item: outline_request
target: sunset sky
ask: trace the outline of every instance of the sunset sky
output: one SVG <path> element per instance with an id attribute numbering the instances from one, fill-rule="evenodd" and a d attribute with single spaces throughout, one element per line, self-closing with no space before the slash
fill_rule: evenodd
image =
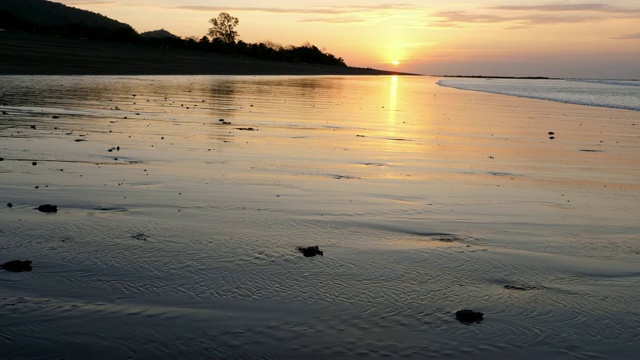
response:
<path id="1" fill-rule="evenodd" d="M 285 45 L 300 45 L 307 41 L 330 53 L 343 58 L 350 66 L 369 67 L 437 75 L 444 74 L 610 78 L 640 78 L 640 2 L 636 0 L 602 0 L 595 2 L 556 0 L 517 2 L 505 0 L 434 0 L 430 1 L 312 0 L 285 1 L 281 0 L 214 0 L 53 0 L 71 6 L 96 12 L 129 24 L 140 32 L 163 28 L 177 35 L 203 37 L 210 26 L 208 20 L 223 11 L 239 18 L 239 38 L 246 42 L 259 42 L 267 40 Z M 393 60 L 400 63 L 395 68 Z"/>

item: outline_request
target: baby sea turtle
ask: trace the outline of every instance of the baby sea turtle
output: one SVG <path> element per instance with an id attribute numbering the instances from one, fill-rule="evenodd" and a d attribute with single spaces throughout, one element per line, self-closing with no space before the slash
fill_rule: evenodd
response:
<path id="1" fill-rule="evenodd" d="M 323 256 L 323 251 L 318 248 L 320 247 L 316 246 L 312 246 L 308 247 L 298 247 L 297 250 L 302 253 L 305 257 L 312 257 L 318 255 Z"/>
<path id="2" fill-rule="evenodd" d="M 19 260 L 13 260 L 0 265 L 0 269 L 1 268 L 7 271 L 16 272 L 31 271 L 32 269 L 31 265 L 32 261 L 28 260 L 23 261 Z"/>

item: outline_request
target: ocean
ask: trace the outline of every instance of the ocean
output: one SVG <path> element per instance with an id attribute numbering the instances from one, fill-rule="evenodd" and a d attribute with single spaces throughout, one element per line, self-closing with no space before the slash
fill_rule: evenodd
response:
<path id="1" fill-rule="evenodd" d="M 488 78 L 457 78 L 440 80 L 438 84 L 442 86 L 507 95 L 575 104 L 640 111 L 640 80 L 603 80 L 581 79 L 510 79 Z"/>
<path id="2" fill-rule="evenodd" d="M 0 264 L 14 260 L 32 260 L 31 272 L 0 271 L 0 359 L 335 359 L 370 358 L 442 359 L 636 358 L 640 348 L 640 306 L 636 298 L 640 283 L 640 125 L 637 111 L 578 105 L 460 90 L 436 84 L 453 80 L 421 77 L 155 76 L 0 76 Z M 459 321 L 455 314 L 463 309 L 484 314 L 482 321 Z M 297 248 L 316 246 L 324 254 L 306 258 Z M 43 204 L 57 205 L 57 213 L 46 213 L 37 209 Z M 591 83 L 552 82 L 585 86 L 611 86 Z M 550 82 L 531 81 L 532 88 Z"/>

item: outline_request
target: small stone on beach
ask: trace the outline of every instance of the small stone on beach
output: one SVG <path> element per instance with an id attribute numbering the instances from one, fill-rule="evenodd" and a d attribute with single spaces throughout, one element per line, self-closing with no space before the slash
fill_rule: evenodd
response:
<path id="1" fill-rule="evenodd" d="M 483 313 L 464 309 L 466 310 L 463 310 L 457 311 L 455 315 L 457 320 L 464 324 L 468 324 L 467 325 L 471 324 L 475 322 L 482 322 L 483 320 Z"/>
<path id="2" fill-rule="evenodd" d="M 13 204 L 12 203 L 8 203 L 7 206 L 7 207 L 12 208 L 13 206 Z"/>
<path id="3" fill-rule="evenodd" d="M 141 233 L 137 233 L 139 234 L 132 235 L 131 238 L 138 240 L 145 241 L 147 240 L 148 236 L 148 235 Z"/>
<path id="4" fill-rule="evenodd" d="M 57 211 L 57 205 L 43 204 L 36 208 L 38 210 L 41 212 L 50 213 L 56 213 Z"/>
<path id="5" fill-rule="evenodd" d="M 296 249 L 306 257 L 313 257 L 317 255 L 323 256 L 323 251 L 318 248 L 320 247 L 316 246 L 312 246 L 308 247 L 299 247 Z"/>
<path id="6" fill-rule="evenodd" d="M 0 265 L 0 269 L 1 268 L 7 271 L 14 272 L 18 272 L 31 271 L 32 269 L 31 265 L 33 261 L 27 260 L 23 261 L 19 260 L 13 260 Z"/>
<path id="7" fill-rule="evenodd" d="M 526 291 L 530 289 L 527 288 L 513 285 L 504 285 L 503 287 L 508 290 Z"/>

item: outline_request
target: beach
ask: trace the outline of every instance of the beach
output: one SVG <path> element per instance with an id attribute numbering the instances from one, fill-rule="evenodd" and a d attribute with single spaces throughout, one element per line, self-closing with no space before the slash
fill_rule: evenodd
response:
<path id="1" fill-rule="evenodd" d="M 439 87 L 438 78 L 405 76 L 0 76 L 0 261 L 32 260 L 32 271 L 0 271 L 0 359 L 169 359 L 182 358 L 287 359 L 395 358 L 504 359 L 635 358 L 640 348 L 640 308 L 635 295 L 640 285 L 640 166 L 640 112 L 575 105 Z M 454 314 L 466 309 L 484 313 L 482 322 L 460 323 Z M 297 247 L 318 246 L 324 254 L 306 258 Z M 36 210 L 44 204 L 57 205 L 57 213 Z"/>

